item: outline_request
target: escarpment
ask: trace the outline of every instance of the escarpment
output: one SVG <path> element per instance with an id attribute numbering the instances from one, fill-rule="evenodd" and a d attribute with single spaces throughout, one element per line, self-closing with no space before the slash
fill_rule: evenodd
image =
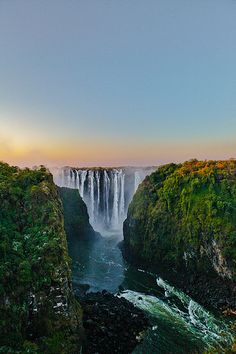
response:
<path id="1" fill-rule="evenodd" d="M 77 189 L 72 189 L 64 187 L 58 187 L 60 197 L 62 201 L 64 217 L 64 224 L 67 237 L 68 241 L 76 242 L 77 239 L 88 241 L 94 240 L 99 238 L 99 233 L 94 231 L 89 221 L 89 217 L 86 205 L 82 199 Z"/>
<path id="2" fill-rule="evenodd" d="M 102 237 L 90 226 L 87 208 L 77 189 L 59 188 L 54 184 L 52 176 L 46 168 L 42 167 L 33 170 L 12 167 L 0 162 L 0 313 L 0 353 L 9 354 L 28 353 L 63 354 L 94 353 L 102 348 L 104 353 L 117 352 L 129 353 L 141 340 L 139 334 L 146 330 L 149 325 L 148 320 L 141 310 L 137 310 L 128 302 L 106 292 L 99 294 L 85 295 L 85 290 L 79 299 L 76 290 L 84 284 L 77 284 L 73 292 L 70 267 L 71 260 L 68 254 L 67 239 L 69 247 L 74 247 L 77 240 L 92 241 Z M 117 333 L 118 329 L 130 324 L 129 331 L 124 331 L 130 335 L 123 336 L 123 332 Z M 114 326 L 113 322 L 114 311 L 117 318 Z M 107 342 L 105 347 L 99 343 L 103 340 Z M 92 321 L 96 326 L 87 326 Z M 116 345 L 121 341 L 121 350 Z M 92 305 L 93 311 L 89 312 Z"/>
<path id="3" fill-rule="evenodd" d="M 33 170 L 15 168 L 1 162 L 0 167 L 0 293 L 0 351 L 6 353 L 22 352 L 47 353 L 71 353 L 78 352 L 80 345 L 82 321 L 82 313 L 79 303 L 75 300 L 71 286 L 71 278 L 61 202 L 57 190 L 50 173 L 43 167 Z"/>
<path id="4" fill-rule="evenodd" d="M 154 268 L 158 271 L 166 270 L 166 277 L 170 278 L 176 284 L 189 293 L 200 302 L 219 308 L 235 308 L 236 290 L 235 282 L 236 276 L 236 161 L 232 160 L 224 161 L 201 161 L 194 160 L 181 164 L 171 164 L 163 166 L 144 180 L 138 189 L 130 205 L 127 218 L 124 224 L 124 248 L 126 256 L 133 262 L 144 264 L 150 268 Z"/>

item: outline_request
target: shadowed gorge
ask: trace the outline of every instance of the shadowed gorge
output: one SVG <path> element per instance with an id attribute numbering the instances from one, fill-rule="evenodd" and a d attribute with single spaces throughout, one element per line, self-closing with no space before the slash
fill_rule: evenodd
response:
<path id="1" fill-rule="evenodd" d="M 176 274 L 172 276 L 168 270 L 170 266 L 170 262 L 163 259 L 158 260 L 156 269 L 152 268 L 153 273 L 149 273 L 142 269 L 137 269 L 123 260 L 118 244 L 122 239 L 122 233 L 119 229 L 113 230 L 114 224 L 110 223 L 101 232 L 101 237 L 94 242 L 88 242 L 84 239 L 77 238 L 76 242 L 68 242 L 72 261 L 73 284 L 76 293 L 83 300 L 84 293 L 107 290 L 129 300 L 137 307 L 145 311 L 151 319 L 152 329 L 148 330 L 142 343 L 137 346 L 133 353 L 202 353 L 208 350 L 218 350 L 223 351 L 224 346 L 231 347 L 233 332 L 230 320 L 224 319 L 218 313 L 216 317 L 208 312 L 190 297 L 171 285 L 175 284 L 189 294 L 191 290 L 191 284 L 187 281 L 190 277 L 192 282 L 196 282 L 197 291 L 200 296 L 192 295 L 201 302 L 206 304 L 202 299 L 206 297 L 217 306 L 217 301 L 223 299 L 232 286 L 227 287 L 227 280 L 223 286 L 218 282 L 218 299 L 208 296 L 215 291 L 217 285 L 212 289 L 209 284 L 209 276 L 207 272 L 201 282 L 195 280 L 194 264 L 189 266 L 189 274 L 181 268 L 179 282 L 175 282 Z M 108 171 L 112 174 L 110 188 L 111 201 L 109 208 L 112 217 L 116 187 L 115 179 L 122 181 L 122 171 L 117 169 L 72 169 L 67 168 L 58 180 L 72 187 L 71 193 L 78 195 L 77 189 L 88 195 L 88 199 L 84 198 L 89 208 L 91 208 L 91 199 L 97 206 L 103 199 L 103 189 L 101 180 Z M 181 165 L 173 165 L 161 167 L 145 179 L 139 186 L 130 205 L 127 219 L 124 224 L 125 230 L 125 241 L 122 248 L 126 248 L 127 226 L 131 216 L 130 212 L 134 204 L 137 209 L 135 216 L 137 220 L 131 225 L 138 225 L 140 219 L 139 215 L 143 215 L 143 226 L 151 224 L 146 216 L 149 211 L 149 195 L 153 196 L 154 190 L 151 184 L 147 184 L 148 180 L 153 180 L 156 174 L 161 175 L 163 181 Z M 196 175 L 198 169 L 194 168 L 194 164 L 198 164 L 204 172 L 205 163 L 194 161 L 185 164 L 187 173 L 187 167 L 195 169 Z M 148 249 L 138 238 L 137 245 L 141 255 L 145 255 Z M 97 319 L 93 325 L 94 335 L 102 338 Z M 173 227 L 167 219 L 163 218 L 163 227 L 168 227 L 167 236 Z M 191 179 L 187 178 L 185 182 L 185 187 L 192 196 Z M 146 268 L 148 263 L 155 265 L 155 259 L 147 255 L 147 262 L 140 262 Z M 166 187 L 166 193 L 173 193 L 178 201 L 178 196 L 171 184 Z M 132 257 L 132 252 L 128 253 L 130 262 L 138 264 L 140 259 Z M 131 173 L 132 179 L 130 195 L 132 194 L 135 179 Z M 171 243 L 167 248 L 171 253 L 175 245 Z M 209 162 L 209 166 L 215 165 L 220 166 L 220 162 Z M 205 262 L 199 261 L 199 268 L 204 268 Z M 233 291 L 226 301 L 233 301 Z M 146 241 L 146 235 L 141 230 L 140 234 Z M 88 322 L 95 320 L 91 313 Z M 90 340 L 92 328 L 88 325 Z M 206 209 L 202 209 L 202 213 L 207 216 Z M 93 339 L 95 347 L 100 345 Z M 103 353 L 109 353 L 108 346 Z M 135 230 L 134 237 L 140 236 Z M 181 281 L 187 282 L 183 288 Z M 145 194 L 139 194 L 145 188 Z M 96 206 L 92 211 L 96 215 Z M 156 250 L 152 248 L 149 255 Z M 170 284 L 164 280 L 169 278 Z M 232 166 L 228 165 L 229 170 L 232 170 Z M 96 176 L 98 170 L 101 174 Z M 211 174 L 211 166 L 208 173 Z M 124 188 L 118 188 L 120 192 Z M 100 214 L 103 220 L 104 214 Z M 87 177 L 82 180 L 83 175 Z"/>
<path id="2" fill-rule="evenodd" d="M 71 282 L 70 259 L 68 255 L 66 235 L 70 250 L 84 241 L 83 248 L 100 240 L 101 236 L 95 232 L 90 224 L 87 209 L 77 190 L 73 189 L 56 187 L 48 170 L 43 167 L 32 170 L 15 168 L 1 162 L 0 167 L 0 195 L 1 199 L 0 224 L 0 295 L 0 353 L 7 354 L 75 354 L 79 353 L 92 354 L 103 348 L 103 353 L 110 353 L 111 347 L 114 353 L 128 353 L 140 342 L 139 335 L 149 327 L 149 321 L 144 312 L 135 308 L 129 301 L 105 292 L 93 295 L 91 299 L 83 293 L 78 292 L 80 284 L 76 283 L 73 292 Z M 118 333 L 116 329 L 127 326 L 124 334 L 133 339 L 128 343 L 122 332 Z M 106 315 L 110 315 L 115 311 L 117 319 L 115 328 L 113 319 Z M 99 346 L 100 341 L 105 339 L 108 334 L 109 340 L 105 345 Z M 94 336 L 94 325 L 97 331 Z M 94 311 L 89 310 L 94 305 Z M 95 323 L 92 327 L 88 324 Z M 78 297 L 82 304 L 82 309 Z"/>

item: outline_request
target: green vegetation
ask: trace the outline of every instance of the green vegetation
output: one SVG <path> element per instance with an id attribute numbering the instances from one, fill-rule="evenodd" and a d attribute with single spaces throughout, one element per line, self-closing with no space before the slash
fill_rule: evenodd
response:
<path id="1" fill-rule="evenodd" d="M 56 354 L 65 353 L 72 353 L 78 349 L 81 321 L 81 310 L 72 293 L 70 281 L 69 259 L 68 255 L 61 203 L 57 189 L 53 182 L 51 174 L 43 167 L 34 170 L 11 167 L 4 163 L 0 163 L 0 298 L 0 353 L 52 353 Z"/>
<path id="2" fill-rule="evenodd" d="M 224 161 L 202 161 L 193 160 L 180 164 L 171 164 L 163 166 L 147 178 L 139 187 L 129 208 L 128 217 L 124 225 L 125 247 L 133 257 L 154 264 L 163 263 L 175 267 L 186 266 L 190 269 L 205 271 L 211 269 L 221 276 L 233 280 L 236 276 L 236 161 L 232 160 Z"/>

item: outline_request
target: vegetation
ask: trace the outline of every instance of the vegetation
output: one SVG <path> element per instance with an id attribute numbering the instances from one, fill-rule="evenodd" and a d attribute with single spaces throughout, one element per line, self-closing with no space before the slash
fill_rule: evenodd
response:
<path id="1" fill-rule="evenodd" d="M 79 305 L 75 300 L 71 291 L 69 263 L 61 203 L 57 189 L 53 182 L 51 174 L 43 167 L 34 170 L 11 167 L 4 163 L 0 163 L 0 298 L 0 353 L 72 353 L 78 348 L 81 322 L 81 310 Z"/>
<path id="2" fill-rule="evenodd" d="M 133 256 L 141 260 L 147 261 L 152 264 L 165 263 L 175 267 L 185 266 L 189 269 L 193 268 L 203 272 L 211 268 L 221 276 L 233 280 L 236 276 L 236 161 L 232 160 L 224 161 L 202 161 L 193 160 L 180 164 L 171 164 L 160 167 L 157 171 L 145 179 L 138 189 L 129 208 L 128 217 L 124 225 L 125 247 Z"/>
<path id="3" fill-rule="evenodd" d="M 127 219 L 124 224 L 124 247 L 131 260 L 141 261 L 147 265 L 159 267 L 164 264 L 167 269 L 175 269 L 179 270 L 185 268 L 190 276 L 190 283 L 187 274 L 181 277 L 181 272 L 173 272 L 174 276 L 178 285 L 200 300 L 207 297 L 215 301 L 222 301 L 222 295 L 225 302 L 235 311 L 236 248 L 236 161 L 232 159 L 227 161 L 201 161 L 193 160 L 180 164 L 170 164 L 162 166 L 155 172 L 145 179 L 138 189 L 129 208 Z M 225 353 L 236 353 L 236 341 L 231 348 L 225 348 Z M 216 282 L 215 294 L 213 285 L 216 279 L 216 274 L 221 280 Z M 191 283 L 192 274 L 198 274 L 194 279 L 197 284 Z M 203 300 L 207 303 L 211 304 L 211 300 Z M 178 276 L 182 279 L 178 283 Z M 212 275 L 212 280 L 207 284 Z"/>

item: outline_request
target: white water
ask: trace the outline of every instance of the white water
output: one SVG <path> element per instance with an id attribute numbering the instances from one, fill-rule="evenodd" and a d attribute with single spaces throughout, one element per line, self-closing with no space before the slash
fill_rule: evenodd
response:
<path id="1" fill-rule="evenodd" d="M 114 174 L 114 190 L 113 195 L 114 193 L 113 200 L 113 206 L 112 215 L 113 229 L 117 229 L 119 226 L 119 194 L 121 194 L 121 190 L 119 189 L 120 179 L 120 174 L 123 172 L 121 171 L 115 171 Z"/>
<path id="2" fill-rule="evenodd" d="M 183 333 L 187 337 L 193 337 L 205 344 L 204 347 L 210 349 L 217 348 L 221 354 L 227 343 L 229 346 L 233 340 L 233 336 L 229 325 L 222 320 L 218 319 L 213 315 L 181 291 L 171 286 L 161 278 L 157 278 L 156 281 L 157 285 L 165 291 L 165 300 L 157 297 L 134 291 L 128 290 L 118 295 L 130 301 L 136 306 L 149 313 L 154 320 L 154 324 L 160 322 L 171 324 L 178 331 Z M 154 337 L 154 343 L 162 335 L 160 323 L 158 325 L 154 325 L 149 333 L 146 345 L 149 346 Z M 136 353 L 144 353 L 137 348 Z M 165 348 L 163 347 L 163 352 L 165 352 Z M 169 351 L 172 353 L 175 351 Z M 145 348 L 145 343 L 143 345 Z M 156 349 L 158 353 L 160 352 Z"/>
<path id="3" fill-rule="evenodd" d="M 98 171 L 96 171 L 96 175 L 97 187 L 97 196 L 98 194 L 97 201 L 97 206 L 96 210 L 97 210 L 96 218 L 98 218 L 99 214 L 98 216 L 98 212 L 100 207 L 100 175 Z"/>
<path id="4" fill-rule="evenodd" d="M 124 291 L 119 292 L 117 296 L 121 296 L 132 302 L 136 306 L 146 311 L 150 318 L 151 323 L 151 327 L 145 335 L 144 340 L 134 351 L 133 354 L 204 354 L 208 349 L 214 353 L 213 349 L 217 348 L 216 353 L 223 353 L 223 348 L 232 343 L 232 335 L 229 324 L 226 319 L 211 313 L 205 309 L 182 292 L 175 288 L 153 273 L 127 265 L 124 261 L 120 249 L 116 246 L 122 236 L 118 234 L 103 234 L 102 238 L 92 244 L 81 241 L 69 245 L 70 253 L 73 260 L 73 283 L 88 284 L 91 292 L 101 291 L 105 289 L 116 294 L 121 284 Z"/>
<path id="5" fill-rule="evenodd" d="M 123 222 L 127 216 L 128 206 L 138 186 L 146 176 L 155 170 L 155 168 L 130 168 L 126 167 L 120 168 L 81 168 L 83 169 L 66 167 L 61 169 L 56 169 L 52 171 L 54 176 L 55 183 L 59 186 L 78 189 L 82 198 L 87 206 L 91 224 L 97 231 L 110 230 L 121 230 L 122 228 Z"/>
<path id="6" fill-rule="evenodd" d="M 104 237 L 89 249 L 88 257 L 77 273 L 74 268 L 74 281 L 89 284 L 92 291 L 107 289 L 115 292 L 122 282 L 126 290 L 119 295 L 125 298 L 148 313 L 151 317 L 153 326 L 148 332 L 143 341 L 135 350 L 135 354 L 151 354 L 204 353 L 206 349 L 216 348 L 220 354 L 226 345 L 231 343 L 233 338 L 229 326 L 224 319 L 219 319 L 205 309 L 182 292 L 176 289 L 160 278 L 151 273 L 140 269 L 135 271 L 125 267 L 121 255 L 112 238 Z M 146 171 L 126 170 L 125 168 L 103 169 L 77 169 L 65 168 L 58 174 L 54 175 L 55 181 L 58 185 L 79 189 L 81 195 L 87 205 L 91 224 L 100 231 L 105 228 L 109 230 L 120 228 L 126 216 L 129 202 L 142 180 L 152 170 Z M 156 285 L 154 287 L 150 278 L 150 286 L 147 281 L 148 276 L 152 278 Z M 84 245 L 78 248 L 78 252 L 84 252 Z M 83 259 L 83 253 L 78 257 L 75 253 L 75 259 Z M 70 252 L 75 252 L 75 244 Z M 141 279 L 138 274 L 142 275 Z"/>

